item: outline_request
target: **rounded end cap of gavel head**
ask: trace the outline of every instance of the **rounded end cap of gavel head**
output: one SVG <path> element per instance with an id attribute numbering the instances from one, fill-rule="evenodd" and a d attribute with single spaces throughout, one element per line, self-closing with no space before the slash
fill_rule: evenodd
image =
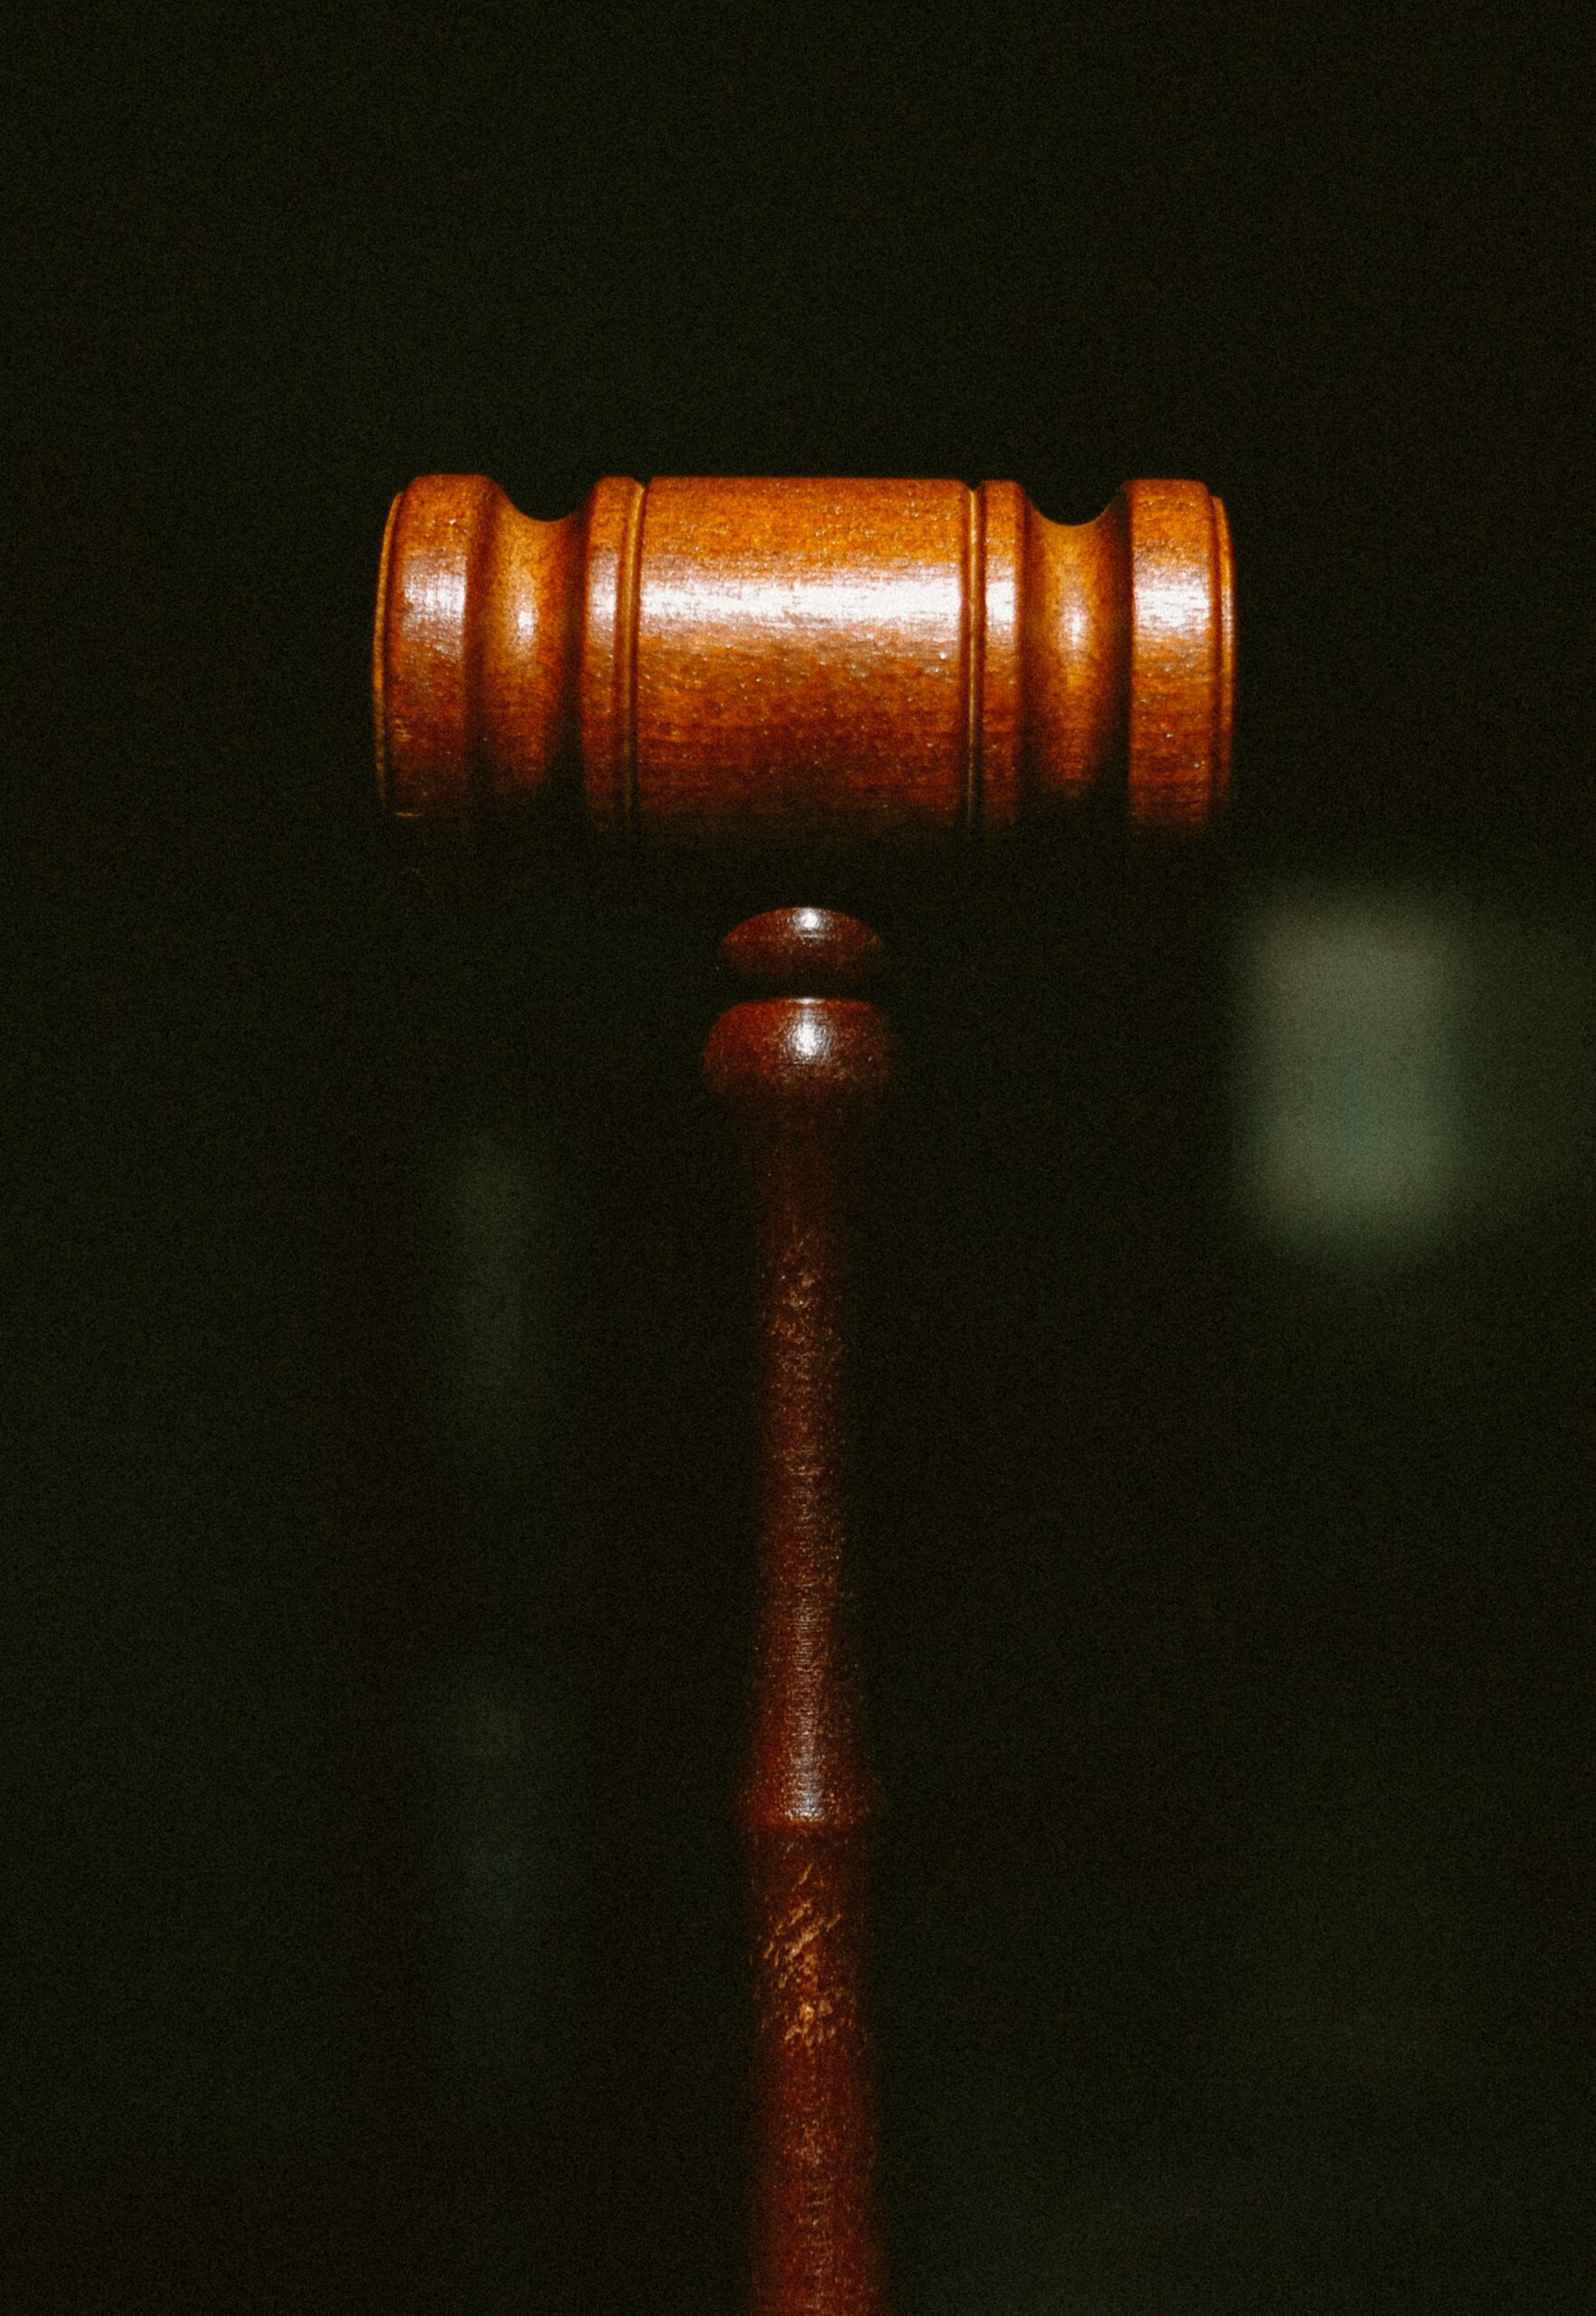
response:
<path id="1" fill-rule="evenodd" d="M 376 755 L 384 805 L 399 821 L 463 828 L 524 805 L 552 806 L 598 835 L 651 843 L 888 841 L 985 837 L 1059 821 L 1088 802 L 1140 831 L 1192 831 L 1218 815 L 1228 787 L 1235 650 L 1229 530 L 1222 504 L 1192 480 L 1129 482 L 1094 522 L 1054 524 L 1012 483 L 715 479 L 600 481 L 581 508 L 557 521 L 526 517 L 486 476 L 421 477 L 394 501 L 384 545 L 373 657 Z"/>
<path id="2" fill-rule="evenodd" d="M 480 634 L 484 624 L 482 593 L 505 498 L 493 481 L 482 476 L 430 476 L 416 479 L 391 503 L 382 546 L 372 664 L 375 762 L 380 795 L 386 812 L 402 821 L 464 826 L 473 814 L 472 757 L 480 752 Z"/>
<path id="3" fill-rule="evenodd" d="M 1228 801 L 1232 745 L 1235 643 L 1234 583 L 1229 524 L 1223 503 L 1199 483 L 1183 480 L 1137 480 L 1126 484 L 1100 524 L 1122 509 L 1126 537 L 1128 645 L 1125 686 L 1126 810 L 1131 828 L 1147 831 L 1195 831 L 1217 820 Z"/>

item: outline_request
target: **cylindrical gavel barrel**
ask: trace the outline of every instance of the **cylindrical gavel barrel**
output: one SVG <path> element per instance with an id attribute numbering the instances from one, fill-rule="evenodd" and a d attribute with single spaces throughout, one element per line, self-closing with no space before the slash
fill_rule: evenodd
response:
<path id="1" fill-rule="evenodd" d="M 1229 772 L 1233 652 L 1231 559 L 1223 505 L 1195 481 L 1134 480 L 1095 521 L 1066 526 L 1042 517 L 1016 483 L 869 479 L 605 479 L 563 520 L 529 519 L 485 476 L 425 476 L 394 499 L 384 546 L 374 659 L 377 755 L 387 807 L 404 820 L 468 821 L 533 799 L 559 802 L 591 830 L 632 841 L 996 835 L 1095 797 L 1144 829 L 1185 829 L 1206 822 L 1222 802 Z"/>
<path id="2" fill-rule="evenodd" d="M 845 1613 L 847 1231 L 860 1133 L 888 1087 L 891 1035 L 874 1006 L 833 992 L 818 998 L 773 996 L 736 1006 L 717 1023 L 705 1051 L 706 1074 L 736 1121 L 752 1164 L 756 1230 L 761 1458 L 760 1559 L 752 1734 L 737 1811 L 749 1853 L 753 1996 L 752 2316 L 887 2316 L 886 2273 L 877 2203 L 877 2118 L 865 1989 L 868 1842 L 879 1803 L 860 1739 Z M 877 944 L 854 922 L 810 910 L 754 920 L 725 944 L 737 963 L 797 962 L 812 948 L 831 992 L 869 963 Z"/>

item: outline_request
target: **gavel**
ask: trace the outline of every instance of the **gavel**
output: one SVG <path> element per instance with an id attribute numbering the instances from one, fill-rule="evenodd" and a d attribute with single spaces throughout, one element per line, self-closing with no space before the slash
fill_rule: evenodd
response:
<path id="1" fill-rule="evenodd" d="M 1197 835 L 1221 812 L 1229 780 L 1235 643 L 1230 537 L 1223 504 L 1192 480 L 1135 480 L 1091 523 L 1053 523 L 1012 482 L 787 479 L 603 479 L 579 512 L 548 522 L 524 517 L 487 477 L 428 476 L 395 498 L 383 546 L 373 663 L 377 772 L 386 810 L 403 821 L 469 829 L 479 842 L 525 812 L 541 817 L 578 863 L 583 843 L 769 849 L 772 881 L 819 843 L 1011 844 L 1106 817 L 1139 834 Z M 877 2192 L 878 2131 L 866 1990 L 868 1843 L 880 1801 L 863 1749 L 846 1607 L 848 1229 L 862 1149 L 892 1077 L 893 1036 L 869 996 L 885 954 L 871 928 L 832 909 L 776 905 L 727 934 L 721 957 L 750 989 L 712 1028 L 702 1064 L 750 1159 L 756 1227 L 760 1533 L 751 1739 L 737 1807 L 750 1870 L 752 2032 L 752 2316 L 888 2316 L 888 2289 Z"/>

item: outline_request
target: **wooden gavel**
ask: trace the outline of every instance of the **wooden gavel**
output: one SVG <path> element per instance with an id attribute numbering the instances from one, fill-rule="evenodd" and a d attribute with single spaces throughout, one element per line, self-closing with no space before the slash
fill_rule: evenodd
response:
<path id="1" fill-rule="evenodd" d="M 1218 814 L 1229 780 L 1234 617 L 1228 527 L 1221 503 L 1192 481 L 1133 481 L 1093 523 L 1053 524 L 1011 482 L 784 479 L 606 479 L 565 520 L 527 519 L 484 477 L 422 478 L 395 498 L 385 538 L 373 660 L 377 758 L 385 803 L 400 819 L 487 828 L 525 806 L 594 836 L 638 844 L 1018 840 L 1089 804 L 1141 831 L 1195 831 Z M 752 1159 L 757 1227 L 761 1539 L 752 1740 L 738 1806 L 753 1888 L 753 2316 L 887 2316 L 888 2292 L 876 2191 L 877 2125 L 865 1995 L 867 1841 L 879 1800 L 862 1752 L 846 1626 L 845 1245 L 858 1149 L 890 1079 L 892 1041 L 883 1017 L 861 994 L 881 965 L 881 944 L 866 925 L 819 907 L 784 907 L 737 926 L 721 954 L 753 991 L 714 1026 L 703 1062 Z"/>

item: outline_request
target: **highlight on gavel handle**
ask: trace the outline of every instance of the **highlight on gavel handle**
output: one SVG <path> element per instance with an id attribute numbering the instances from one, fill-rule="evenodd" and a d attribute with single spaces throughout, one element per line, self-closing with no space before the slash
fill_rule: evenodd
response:
<path id="1" fill-rule="evenodd" d="M 771 993 L 735 1006 L 716 1023 L 704 1051 L 705 1075 L 733 1116 L 751 1162 L 756 1230 L 760 1454 L 759 1570 L 752 1732 L 737 1812 L 749 1857 L 753 1992 L 753 2316 L 887 2316 L 887 2283 L 876 2188 L 877 2117 L 864 1981 L 868 1840 L 879 1805 L 861 1742 L 845 1615 L 847 1224 L 862 1134 L 889 1081 L 893 1042 L 882 1014 L 853 993 L 871 974 L 881 946 L 864 925 L 826 911 L 777 911 L 740 926 L 722 946 L 732 967 Z"/>
<path id="2" fill-rule="evenodd" d="M 1133 480 L 1093 522 L 1055 524 L 1009 481 L 677 478 L 601 480 L 578 511 L 556 521 L 526 517 L 487 477 L 442 475 L 416 479 L 394 500 L 384 544 L 373 660 L 376 749 L 385 801 L 400 820 L 461 824 L 539 801 L 594 832 L 626 841 L 988 837 L 1055 818 L 1091 798 L 1139 829 L 1192 831 L 1223 804 L 1230 768 L 1234 631 L 1230 536 L 1223 504 L 1193 480 Z"/>

